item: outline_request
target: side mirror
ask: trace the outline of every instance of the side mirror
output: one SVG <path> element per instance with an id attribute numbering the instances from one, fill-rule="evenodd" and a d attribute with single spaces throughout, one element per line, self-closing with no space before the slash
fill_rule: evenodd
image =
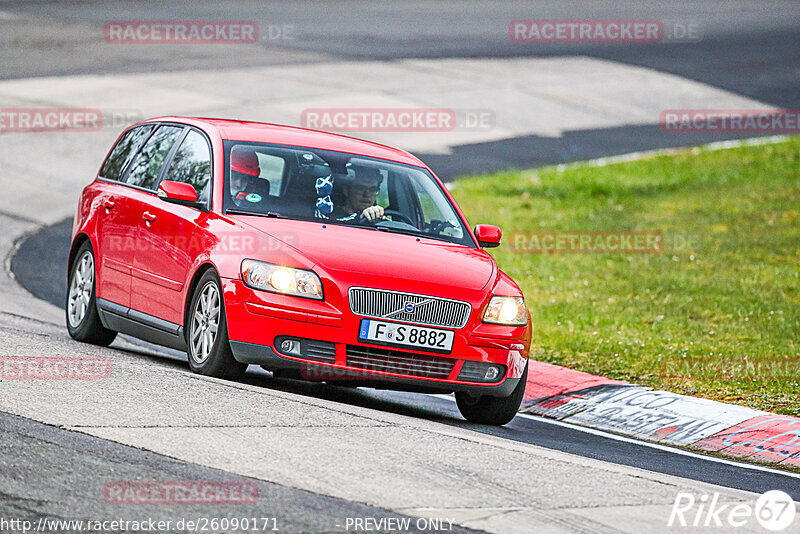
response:
<path id="1" fill-rule="evenodd" d="M 167 180 L 163 180 L 159 185 L 157 195 L 163 200 L 170 203 L 203 209 L 205 207 L 204 204 L 198 201 L 198 195 L 194 187 L 187 183 L 173 181 Z"/>
<path id="2" fill-rule="evenodd" d="M 499 226 L 480 224 L 475 226 L 474 231 L 475 235 L 478 240 L 479 244 L 482 248 L 491 248 L 499 246 L 502 240 L 502 233 Z"/>

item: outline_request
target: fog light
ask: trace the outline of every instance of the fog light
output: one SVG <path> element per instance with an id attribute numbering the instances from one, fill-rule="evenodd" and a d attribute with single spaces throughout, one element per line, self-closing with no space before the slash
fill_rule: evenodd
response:
<path id="1" fill-rule="evenodd" d="M 493 380 L 497 378 L 499 374 L 499 371 L 497 367 L 491 366 L 486 370 L 485 377 L 486 380 Z"/>
<path id="2" fill-rule="evenodd" d="M 289 354 L 300 355 L 301 348 L 299 340 L 290 339 L 286 339 L 281 342 L 280 346 L 281 352 Z"/>

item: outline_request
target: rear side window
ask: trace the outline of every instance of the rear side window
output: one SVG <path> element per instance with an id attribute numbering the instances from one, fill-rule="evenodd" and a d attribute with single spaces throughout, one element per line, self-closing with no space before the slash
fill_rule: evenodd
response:
<path id="1" fill-rule="evenodd" d="M 138 149 L 147 137 L 153 126 L 141 126 L 129 130 L 125 132 L 113 149 L 104 163 L 100 171 L 100 176 L 106 179 L 111 180 L 118 181 L 123 173 L 125 168 L 136 153 Z"/>
<path id="2" fill-rule="evenodd" d="M 208 192 L 211 175 L 211 156 L 208 144 L 204 136 L 194 130 L 190 130 L 186 137 L 176 152 L 164 179 L 191 184 L 196 189 L 199 200 L 207 200 Z"/>
<path id="3" fill-rule="evenodd" d="M 163 125 L 159 127 L 142 148 L 133 163 L 126 179 L 126 184 L 148 189 L 154 190 L 156 182 L 166 159 L 175 143 L 183 131 L 183 127 Z"/>

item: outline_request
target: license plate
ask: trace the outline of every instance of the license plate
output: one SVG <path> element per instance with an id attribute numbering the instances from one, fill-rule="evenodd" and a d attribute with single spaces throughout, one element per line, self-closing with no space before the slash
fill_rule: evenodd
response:
<path id="1" fill-rule="evenodd" d="M 367 319 L 362 319 L 359 331 L 359 340 L 373 343 L 405 347 L 410 347 L 428 351 L 449 353 L 452 349 L 454 335 L 453 331 L 437 329 L 419 326 L 385 322 Z"/>

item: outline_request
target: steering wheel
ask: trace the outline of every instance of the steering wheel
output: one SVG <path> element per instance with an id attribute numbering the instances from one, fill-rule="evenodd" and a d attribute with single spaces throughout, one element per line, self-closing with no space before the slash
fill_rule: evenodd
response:
<path id="1" fill-rule="evenodd" d="M 417 226 L 410 218 L 401 212 L 396 210 L 386 209 L 384 211 L 384 216 L 389 215 L 393 216 L 393 220 L 399 218 L 403 222 L 415 227 Z"/>
<path id="2" fill-rule="evenodd" d="M 401 212 L 396 210 L 386 209 L 384 211 L 384 216 L 391 215 L 393 219 L 398 218 L 404 222 L 412 226 L 417 227 L 410 218 Z M 366 223 L 375 224 L 380 223 L 382 219 L 376 219 L 370 222 L 362 213 L 358 217 L 355 222 L 358 224 L 368 224 Z"/>

